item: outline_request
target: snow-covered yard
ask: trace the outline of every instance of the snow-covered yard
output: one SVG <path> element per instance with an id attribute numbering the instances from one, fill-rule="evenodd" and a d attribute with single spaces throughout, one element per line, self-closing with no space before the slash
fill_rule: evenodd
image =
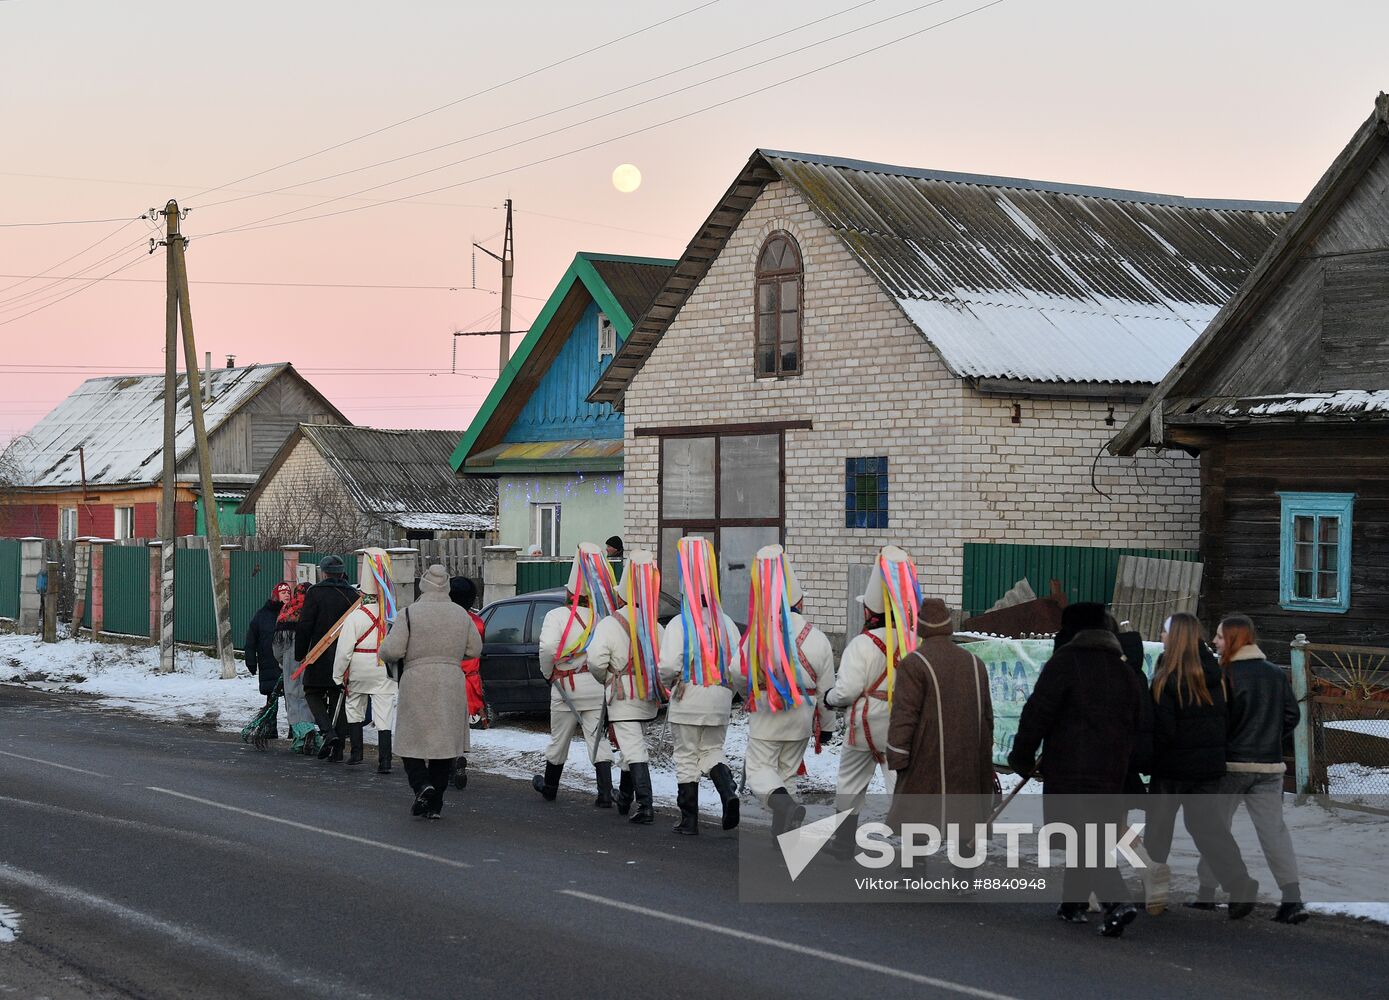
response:
<path id="1" fill-rule="evenodd" d="M 264 703 L 255 680 L 242 671 L 235 680 L 222 681 L 218 662 L 205 655 L 180 649 L 174 674 L 157 674 L 158 653 L 152 648 L 68 640 L 46 646 L 34 637 L 0 634 L 0 683 L 22 684 L 42 690 L 76 692 L 93 696 L 99 706 L 176 722 L 204 724 L 222 731 L 237 732 Z M 1296 806 L 1289 797 L 1285 812 L 1300 859 L 1304 896 L 1309 899 L 1348 899 L 1370 886 L 1387 887 L 1384 847 L 1389 841 L 1389 817 L 1325 807 L 1311 801 Z M 496 728 L 473 731 L 470 768 L 524 780 L 543 769 L 542 754 L 548 742 L 548 723 L 542 718 L 504 717 Z M 800 789 L 807 802 L 832 803 L 838 760 L 837 742 L 808 755 Z M 654 796 L 667 815 L 673 811 L 676 789 L 668 726 L 662 721 L 655 724 L 652 776 Z M 1174 894 L 1195 889 L 1196 854 L 1180 830 L 1171 860 Z M 593 776 L 582 742 L 575 741 L 562 782 L 565 787 L 592 792 Z M 1389 891 L 1386 887 L 1381 903 L 1317 903 L 1314 909 L 1389 922 Z M 736 708 L 727 739 L 727 755 L 736 772 L 740 767 L 747 741 L 747 718 Z M 1246 852 L 1252 873 L 1267 890 L 1274 883 L 1257 851 Z M 1242 844 L 1257 843 L 1246 814 L 1241 810 L 1234 831 Z M 701 788 L 701 811 L 718 814 L 718 798 L 706 781 Z M 875 775 L 870 793 L 882 793 L 881 780 Z M 1004 775 L 1005 792 L 1016 783 L 1014 776 Z M 1041 787 L 1031 782 L 1022 794 L 1038 793 Z M 367 740 L 376 738 L 369 726 Z"/>

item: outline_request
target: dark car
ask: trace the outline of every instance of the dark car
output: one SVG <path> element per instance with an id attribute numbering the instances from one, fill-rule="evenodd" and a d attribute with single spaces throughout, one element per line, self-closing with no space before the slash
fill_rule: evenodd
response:
<path id="1" fill-rule="evenodd" d="M 503 599 L 484 607 L 480 614 L 485 624 L 480 672 L 489 709 L 495 713 L 519 712 L 532 713 L 549 712 L 551 689 L 540 671 L 538 651 L 539 636 L 544 618 L 550 611 L 568 603 L 565 589 L 556 588 Z M 658 618 L 662 626 L 679 613 L 679 605 L 664 593 Z"/>

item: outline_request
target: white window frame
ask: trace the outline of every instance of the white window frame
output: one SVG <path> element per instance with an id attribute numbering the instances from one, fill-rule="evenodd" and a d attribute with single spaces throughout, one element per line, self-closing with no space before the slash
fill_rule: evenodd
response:
<path id="1" fill-rule="evenodd" d="M 532 545 L 540 547 L 542 557 L 558 558 L 560 539 L 561 505 L 557 503 L 532 503 Z M 543 536 L 541 529 L 544 520 L 547 516 L 552 518 L 551 529 L 551 546 L 548 552 L 542 540 Z"/>
<path id="2" fill-rule="evenodd" d="M 113 538 L 117 540 L 124 540 L 134 538 L 135 515 L 133 506 L 113 507 Z"/>
<path id="3" fill-rule="evenodd" d="M 597 318 L 598 334 L 597 332 L 598 357 L 600 361 L 604 358 L 614 356 L 618 347 L 616 330 L 610 319 L 604 313 L 599 312 Z"/>
<path id="4" fill-rule="evenodd" d="M 78 511 L 76 507 L 64 507 L 59 509 L 59 525 L 58 536 L 60 541 L 73 541 L 78 535 Z"/>

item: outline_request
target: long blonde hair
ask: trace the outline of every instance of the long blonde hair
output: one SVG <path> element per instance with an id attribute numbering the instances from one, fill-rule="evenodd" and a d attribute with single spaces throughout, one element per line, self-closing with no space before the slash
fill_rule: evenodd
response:
<path id="1" fill-rule="evenodd" d="M 1189 698 L 1192 704 L 1213 705 L 1214 701 L 1208 686 L 1200 654 L 1202 631 L 1199 619 L 1188 613 L 1175 613 L 1169 620 L 1166 630 L 1163 662 L 1153 678 L 1152 691 L 1155 702 L 1159 700 L 1170 678 L 1175 678 L 1178 704 L 1184 707 Z"/>

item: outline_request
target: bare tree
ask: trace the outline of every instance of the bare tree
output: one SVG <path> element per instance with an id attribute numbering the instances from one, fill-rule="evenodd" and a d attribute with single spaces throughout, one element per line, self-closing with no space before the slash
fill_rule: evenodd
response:
<path id="1" fill-rule="evenodd" d="M 379 527 L 361 513 L 336 480 L 326 476 L 306 476 L 295 480 L 287 489 L 277 490 L 274 496 L 262 497 L 256 508 L 256 537 L 261 548 L 290 544 L 306 544 L 318 551 L 348 553 L 362 546 L 384 543 L 385 537 Z"/>
<path id="2" fill-rule="evenodd" d="M 30 485 L 32 477 L 29 468 L 29 459 L 33 451 L 33 444 L 27 436 L 17 436 L 9 441 L 0 452 L 0 535 L 14 536 L 35 534 L 39 528 L 36 511 L 21 502 L 26 488 Z M 29 517 L 25 517 L 23 513 L 27 508 Z"/>

